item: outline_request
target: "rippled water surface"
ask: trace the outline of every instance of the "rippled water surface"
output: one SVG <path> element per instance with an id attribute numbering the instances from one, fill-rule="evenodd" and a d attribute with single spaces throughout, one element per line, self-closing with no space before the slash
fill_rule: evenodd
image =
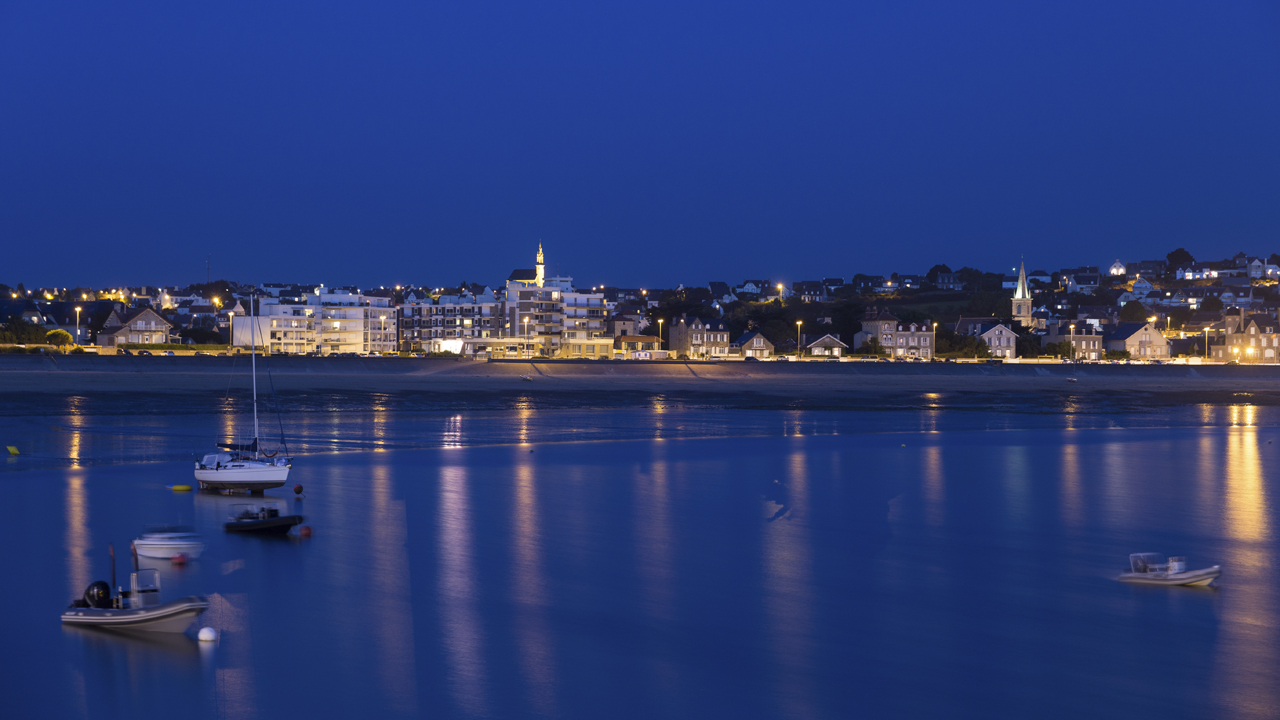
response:
<path id="1" fill-rule="evenodd" d="M 108 413 L 109 404 L 9 409 L 0 426 L 24 451 L 0 470 L 9 508 L 0 536 L 10 558 L 10 609 L 0 617 L 0 692 L 6 717 L 492 717 L 655 718 L 1036 717 L 1270 717 L 1280 706 L 1280 585 L 1271 567 L 1276 553 L 1278 431 L 1269 410 L 1247 406 L 1181 408 L 1160 413 L 1059 414 L 915 409 L 853 413 L 696 407 L 656 400 L 637 408 L 502 406 L 471 412 L 370 404 L 285 413 L 304 500 L 280 489 L 268 497 L 305 516 L 313 538 L 272 540 L 224 534 L 220 525 L 236 497 L 166 491 L 165 485 L 192 480 L 189 458 L 244 425 L 243 413 L 171 405 Z M 108 578 L 107 542 L 115 542 L 125 578 L 128 542 L 150 523 L 194 523 L 210 545 L 202 559 L 181 567 L 158 562 L 165 597 L 204 594 L 213 606 L 200 622 L 222 631 L 218 645 L 200 645 L 188 636 L 134 636 L 60 627 L 57 613 L 92 580 Z M 1225 573 L 1217 589 L 1140 588 L 1113 581 L 1129 552 L 1188 554 L 1191 565 L 1223 564 Z"/>

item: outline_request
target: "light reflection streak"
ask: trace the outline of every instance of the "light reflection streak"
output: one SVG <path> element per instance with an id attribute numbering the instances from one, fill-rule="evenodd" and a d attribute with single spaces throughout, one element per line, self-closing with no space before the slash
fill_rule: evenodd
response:
<path id="1" fill-rule="evenodd" d="M 940 527 L 944 524 L 945 482 L 941 448 L 937 446 L 930 446 L 925 448 L 922 454 L 923 466 L 924 493 L 926 502 L 926 521 L 929 525 Z"/>
<path id="2" fill-rule="evenodd" d="M 475 570 L 472 552 L 468 478 L 464 467 L 450 466 L 440 469 L 439 528 L 439 552 L 441 563 L 439 579 L 440 609 L 450 690 L 458 706 L 473 716 L 488 716 L 485 695 L 484 638 L 476 606 Z"/>
<path id="3" fill-rule="evenodd" d="M 450 417 L 446 420 L 445 427 L 442 437 L 442 446 L 446 448 L 459 448 L 463 446 L 463 427 L 462 422 L 463 418 L 461 414 L 457 414 Z"/>
<path id="4" fill-rule="evenodd" d="M 380 463 L 372 468 L 371 556 L 373 611 L 371 616 L 377 624 L 375 633 L 378 652 L 379 677 L 383 685 L 383 696 L 395 711 L 406 714 L 417 714 L 417 698 L 413 619 L 414 611 L 410 601 L 411 593 L 405 507 L 404 502 L 394 500 L 389 468 Z"/>
<path id="5" fill-rule="evenodd" d="M 514 602 L 517 612 L 516 632 L 522 670 L 527 681 L 531 705 L 545 716 L 556 716 L 555 686 L 556 678 L 552 640 L 545 614 L 549 601 L 542 561 L 543 541 L 538 523 L 539 513 L 533 467 L 526 461 L 516 465 L 515 531 L 513 536 L 514 572 Z"/>
<path id="6" fill-rule="evenodd" d="M 1223 519 L 1227 536 L 1233 540 L 1223 561 L 1225 577 L 1231 579 L 1230 591 L 1221 592 L 1221 626 L 1215 661 L 1215 681 L 1211 685 L 1221 693 L 1220 702 L 1247 717 L 1272 717 L 1280 699 L 1273 671 L 1280 663 L 1276 640 L 1280 625 L 1277 604 L 1264 472 L 1258 445 L 1259 440 L 1250 412 L 1242 411 L 1240 420 L 1243 426 L 1227 430 L 1226 455 L 1217 464 L 1225 470 Z"/>
<path id="7" fill-rule="evenodd" d="M 1061 466 L 1061 500 L 1063 511 L 1063 521 L 1066 526 L 1073 527 L 1081 527 L 1084 522 L 1084 512 L 1081 483 L 1079 449 L 1078 445 L 1071 443 L 1062 445 Z"/>
<path id="8" fill-rule="evenodd" d="M 256 702 L 255 671 L 248 618 L 246 594 L 235 594 L 223 595 L 215 593 L 208 597 L 210 607 L 201 618 L 202 624 L 218 628 L 223 637 L 219 642 L 219 653 L 222 663 L 215 671 L 215 705 L 218 717 L 235 718 L 252 718 L 256 716 Z"/>
<path id="9" fill-rule="evenodd" d="M 77 473 L 68 476 L 66 480 L 65 497 L 65 537 L 64 542 L 67 555 L 67 575 L 69 586 L 69 598 L 79 598 L 92 580 L 90 551 L 91 547 L 91 534 L 88 525 L 89 505 L 84 478 Z"/>
<path id="10" fill-rule="evenodd" d="M 766 524 L 764 536 L 764 602 L 776 675 L 777 696 L 782 704 L 778 716 L 806 718 L 820 715 L 812 703 L 815 696 L 812 669 L 813 641 L 811 548 L 807 524 L 809 504 L 806 459 L 803 449 L 790 454 L 787 481 L 787 496 L 791 509 L 785 516 Z"/>

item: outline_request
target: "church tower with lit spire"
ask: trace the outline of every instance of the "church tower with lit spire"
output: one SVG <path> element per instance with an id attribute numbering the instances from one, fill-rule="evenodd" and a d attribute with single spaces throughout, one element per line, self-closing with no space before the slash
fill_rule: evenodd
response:
<path id="1" fill-rule="evenodd" d="M 1031 327 L 1033 322 L 1032 317 L 1032 299 L 1027 283 L 1024 264 L 1020 262 L 1019 274 L 1014 296 L 1012 300 L 1012 319 L 1015 323 L 1019 323 L 1026 327 Z"/>
<path id="2" fill-rule="evenodd" d="M 536 258 L 536 285 L 540 288 L 544 286 L 545 278 L 545 270 L 544 255 L 541 243 L 539 242 L 538 250 Z"/>

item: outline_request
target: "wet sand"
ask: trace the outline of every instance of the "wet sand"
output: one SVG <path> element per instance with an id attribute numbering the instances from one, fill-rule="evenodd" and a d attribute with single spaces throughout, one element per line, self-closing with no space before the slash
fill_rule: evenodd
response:
<path id="1" fill-rule="evenodd" d="M 1071 401 L 1141 405 L 1227 404 L 1236 403 L 1280 405 L 1280 366 L 1184 366 L 935 363 L 931 364 L 734 362 L 702 363 L 596 361 L 570 362 L 477 361 L 446 359 L 373 358 L 276 358 L 259 361 L 259 386 L 292 395 L 326 392 L 439 394 L 461 400 L 497 395 L 545 398 L 568 394 L 588 403 L 627 404 L 627 396 L 675 395 L 719 404 L 753 406 L 784 406 L 795 402 L 807 407 L 865 405 L 869 402 L 912 405 L 1003 404 L 1025 400 L 1053 405 Z M 248 388 L 250 381 L 248 358 L 40 356 L 0 356 L 0 393 L 72 395 L 84 393 L 181 394 L 205 395 Z"/>

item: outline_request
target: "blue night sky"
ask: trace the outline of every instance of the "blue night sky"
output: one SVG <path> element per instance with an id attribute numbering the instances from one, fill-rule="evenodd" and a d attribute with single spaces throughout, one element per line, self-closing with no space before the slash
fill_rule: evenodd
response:
<path id="1" fill-rule="evenodd" d="M 1280 6 L 1273 2 L 1028 3 L 556 2 L 101 2 L 15 0 L 0 5 L 0 194 L 1 282 L 53 285 L 164 284 L 203 281 L 209 253 L 215 278 L 342 284 L 501 282 L 513 267 L 530 267 L 540 238 L 551 266 L 587 285 L 657 286 L 759 277 L 789 280 L 856 273 L 923 272 L 936 262 L 1006 271 L 1022 256 L 1037 269 L 1156 257 L 1183 245 L 1199 258 L 1280 251 Z"/>

